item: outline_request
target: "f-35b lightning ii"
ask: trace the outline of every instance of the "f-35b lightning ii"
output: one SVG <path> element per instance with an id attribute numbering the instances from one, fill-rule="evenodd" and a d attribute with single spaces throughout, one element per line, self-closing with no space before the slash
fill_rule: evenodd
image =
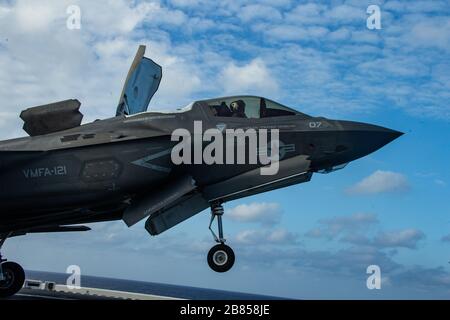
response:
<path id="1" fill-rule="evenodd" d="M 27 109 L 20 114 L 29 137 L 0 141 L 0 249 L 7 238 L 32 233 L 90 231 L 84 224 L 122 219 L 129 227 L 146 218 L 145 228 L 152 235 L 158 235 L 206 209 L 211 208 L 211 222 L 209 227 L 217 244 L 209 251 L 207 260 L 210 267 L 216 272 L 226 272 L 233 266 L 235 259 L 233 251 L 225 242 L 222 225 L 223 203 L 229 201 L 309 181 L 315 173 L 327 173 L 343 167 L 348 163 L 371 153 L 399 137 L 402 133 L 375 125 L 310 116 L 266 98 L 254 96 L 235 96 L 196 101 L 174 112 L 146 111 L 151 99 L 157 90 L 162 77 L 162 68 L 144 55 L 146 46 L 140 46 L 126 79 L 115 117 L 81 125 L 82 117 L 79 100 L 68 100 Z M 214 161 L 173 163 L 173 150 L 179 145 L 173 134 L 178 129 L 195 137 L 185 140 L 194 147 L 193 155 L 184 150 L 179 155 L 183 158 L 195 158 L 199 123 L 203 132 L 214 129 L 226 138 L 229 131 L 241 133 L 277 132 L 277 170 L 270 174 L 261 174 L 267 163 L 243 161 L 233 162 L 239 144 L 225 147 L 220 143 L 211 155 L 218 158 Z M 21 265 L 2 259 L 0 254 L 0 297 L 12 296 L 22 287 L 25 275 Z M 272 144 L 245 151 L 246 160 L 256 153 L 270 154 Z M 200 153 L 207 148 L 208 138 L 200 140 Z M 216 218 L 218 226 L 215 233 L 211 227 Z M 241 139 L 241 144 L 251 138 L 249 134 Z"/>

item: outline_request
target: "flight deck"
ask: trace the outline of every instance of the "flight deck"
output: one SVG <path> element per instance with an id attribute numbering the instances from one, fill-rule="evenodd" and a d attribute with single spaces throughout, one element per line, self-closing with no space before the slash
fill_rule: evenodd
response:
<path id="1" fill-rule="evenodd" d="M 71 287 L 67 285 L 67 280 L 70 274 L 27 270 L 26 273 L 26 279 L 22 288 L 17 294 L 9 298 L 11 300 L 131 300 L 227 300 L 275 300 L 286 299 L 280 297 L 249 293 L 213 289 L 163 283 L 150 282 L 102 277 L 89 275 L 83 275 L 81 278 L 80 288 Z"/>
<path id="2" fill-rule="evenodd" d="M 92 300 L 183 300 L 180 298 L 163 296 L 130 292 L 124 291 L 85 287 L 75 288 L 70 288 L 66 285 L 62 285 L 51 282 L 27 279 L 25 282 L 24 287 L 14 296 L 8 299 L 13 300 Z"/>

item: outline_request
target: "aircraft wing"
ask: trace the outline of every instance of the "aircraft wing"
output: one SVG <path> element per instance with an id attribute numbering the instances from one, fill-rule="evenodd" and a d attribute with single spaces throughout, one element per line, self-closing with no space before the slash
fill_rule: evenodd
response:
<path id="1" fill-rule="evenodd" d="M 148 232 L 152 235 L 156 235 L 161 233 L 184 221 L 205 209 L 209 207 L 209 204 L 196 189 L 195 182 L 191 176 L 184 176 L 179 178 L 170 185 L 161 186 L 159 191 L 152 192 L 132 201 L 131 205 L 125 211 L 122 219 L 128 226 L 132 226 L 144 218 L 148 217 L 145 226 Z"/>
<path id="2" fill-rule="evenodd" d="M 120 98 L 116 113 L 116 116 L 123 115 L 130 115 L 146 111 L 153 96 L 158 89 L 162 76 L 162 67 L 144 56 L 146 47 L 141 45 L 138 50 L 128 73 Z"/>
<path id="3" fill-rule="evenodd" d="M 89 231 L 92 229 L 88 227 L 80 225 L 78 226 L 63 226 L 55 225 L 57 226 L 40 227 L 32 228 L 18 231 L 14 232 L 9 237 L 13 237 L 25 235 L 29 233 L 50 233 L 71 232 L 76 232 Z"/>
<path id="4" fill-rule="evenodd" d="M 202 188 L 202 190 L 197 189 L 194 179 L 190 176 L 180 177 L 169 185 L 160 187 L 158 191 L 152 192 L 139 199 L 134 200 L 124 213 L 123 220 L 130 227 L 148 216 L 145 227 L 151 235 L 157 235 L 188 219 L 209 207 L 210 203 L 218 200 L 229 201 L 271 190 L 285 187 L 291 185 L 310 181 L 312 173 L 308 171 L 310 163 L 306 156 L 300 155 L 282 161 L 279 172 L 268 181 L 266 176 L 260 176 L 260 168 L 255 169 L 223 181 Z"/>

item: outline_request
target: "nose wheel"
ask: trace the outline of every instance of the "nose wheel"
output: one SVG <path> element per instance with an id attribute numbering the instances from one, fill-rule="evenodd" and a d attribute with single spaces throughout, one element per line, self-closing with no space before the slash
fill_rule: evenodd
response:
<path id="1" fill-rule="evenodd" d="M 209 226 L 209 228 L 215 240 L 218 244 L 211 248 L 208 254 L 207 258 L 208 264 L 212 270 L 221 273 L 229 271 L 233 267 L 235 260 L 235 256 L 233 250 L 229 246 L 225 245 L 225 240 L 223 236 L 222 216 L 224 212 L 223 206 L 220 204 L 215 204 L 211 206 L 211 220 Z M 213 231 L 211 226 L 216 218 L 218 223 L 218 237 Z"/>
<path id="2" fill-rule="evenodd" d="M 0 239 L 0 298 L 6 298 L 11 296 L 17 293 L 22 287 L 24 283 L 25 279 L 25 273 L 22 267 L 18 264 L 14 262 L 7 262 L 5 258 L 4 260 L 1 255 L 1 248 L 5 241 L 8 236 L 5 236 Z"/>
<path id="3" fill-rule="evenodd" d="M 228 246 L 224 244 L 218 244 L 211 248 L 208 254 L 207 260 L 209 265 L 211 269 L 217 272 L 221 273 L 229 271 L 232 267 L 234 265 L 235 257 L 233 250 Z"/>

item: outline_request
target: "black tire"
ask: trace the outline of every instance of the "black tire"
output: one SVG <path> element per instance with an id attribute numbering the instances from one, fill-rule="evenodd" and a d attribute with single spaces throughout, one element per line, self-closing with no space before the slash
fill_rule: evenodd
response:
<path id="1" fill-rule="evenodd" d="M 3 262 L 2 265 L 3 273 L 5 280 L 0 281 L 0 298 L 6 298 L 12 296 L 18 292 L 23 286 L 25 279 L 25 273 L 23 269 L 19 264 L 12 262 Z"/>
<path id="2" fill-rule="evenodd" d="M 228 246 L 224 244 L 218 244 L 211 248 L 208 254 L 208 259 L 207 257 L 208 264 L 213 271 L 221 273 L 229 271 L 233 267 L 235 260 L 235 256 L 233 250 Z"/>

